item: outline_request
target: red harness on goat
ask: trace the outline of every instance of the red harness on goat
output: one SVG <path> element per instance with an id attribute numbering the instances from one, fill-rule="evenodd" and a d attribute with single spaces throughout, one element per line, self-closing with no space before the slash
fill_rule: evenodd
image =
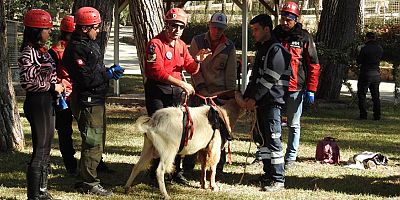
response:
<path id="1" fill-rule="evenodd" d="M 194 133 L 193 119 L 192 118 L 189 111 L 189 107 L 187 104 L 188 96 L 186 95 L 183 103 L 182 104 L 185 110 L 184 112 L 183 123 L 184 124 L 183 133 L 178 153 L 182 150 L 184 146 L 187 146 L 188 141 L 191 140 Z M 213 99 L 217 98 L 217 96 L 206 97 L 202 95 L 198 94 L 195 95 L 202 99 L 203 99 L 205 103 L 205 105 L 209 105 L 213 107 L 214 109 L 218 110 L 218 108 L 216 104 Z M 232 164 L 231 155 L 230 145 L 230 141 L 228 141 L 228 160 L 229 164 Z M 225 120 L 224 123 L 226 124 Z"/>

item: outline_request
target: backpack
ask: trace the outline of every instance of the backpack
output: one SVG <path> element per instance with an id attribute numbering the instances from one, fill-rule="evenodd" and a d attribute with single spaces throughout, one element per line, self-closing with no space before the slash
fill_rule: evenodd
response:
<path id="1" fill-rule="evenodd" d="M 334 164 L 338 164 L 340 160 L 340 151 L 339 147 L 336 142 L 335 138 L 329 137 L 325 137 L 324 139 L 319 141 L 317 145 L 316 150 L 315 158 L 316 160 L 322 162 L 320 163 Z"/>

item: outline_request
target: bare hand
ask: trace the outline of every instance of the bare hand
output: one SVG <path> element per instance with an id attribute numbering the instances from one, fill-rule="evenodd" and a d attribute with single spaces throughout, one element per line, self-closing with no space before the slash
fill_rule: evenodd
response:
<path id="1" fill-rule="evenodd" d="M 208 47 L 207 49 L 203 49 L 199 50 L 199 51 L 196 55 L 196 57 L 195 55 L 197 61 L 199 62 L 203 62 L 206 58 L 207 57 L 213 53 L 211 51 Z"/>
<path id="2" fill-rule="evenodd" d="M 190 95 L 195 94 L 195 91 L 192 85 L 183 81 L 180 83 L 182 83 L 180 87 L 182 88 L 187 95 Z"/>
<path id="3" fill-rule="evenodd" d="M 235 92 L 235 99 L 237 103 L 240 107 L 245 108 L 246 105 L 244 104 L 246 103 L 243 99 L 243 97 L 241 93 L 242 92 L 236 91 Z"/>
<path id="4" fill-rule="evenodd" d="M 63 92 L 64 90 L 64 88 L 62 84 L 55 84 L 55 91 L 59 94 Z"/>
<path id="5" fill-rule="evenodd" d="M 245 105 L 246 109 L 250 110 L 254 110 L 256 107 L 256 101 L 254 99 L 248 98 L 250 99 L 246 99 L 246 101 Z"/>

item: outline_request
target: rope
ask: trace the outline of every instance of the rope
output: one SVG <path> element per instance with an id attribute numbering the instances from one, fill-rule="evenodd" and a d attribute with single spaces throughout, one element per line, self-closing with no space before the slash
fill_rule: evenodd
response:
<path id="1" fill-rule="evenodd" d="M 258 147 L 263 146 L 265 143 L 264 139 L 261 135 L 261 133 L 258 125 L 256 116 L 257 116 L 256 110 L 254 110 L 254 114 L 252 118 L 253 119 L 252 126 L 250 130 L 251 139 L 257 146 Z M 249 142 L 249 146 L 247 154 L 245 161 L 245 164 L 243 172 L 239 182 L 239 184 L 241 184 L 243 180 L 244 176 L 245 175 L 248 163 L 249 153 L 250 155 L 251 146 L 252 142 Z M 258 143 L 254 142 L 253 133 L 255 128 L 257 123 L 257 132 L 261 137 L 262 141 L 262 145 L 258 145 L 256 144 Z"/>

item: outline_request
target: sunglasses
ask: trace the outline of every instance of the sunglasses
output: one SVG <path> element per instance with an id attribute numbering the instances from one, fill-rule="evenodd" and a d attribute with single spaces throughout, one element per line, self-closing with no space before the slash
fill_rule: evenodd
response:
<path id="1" fill-rule="evenodd" d="M 92 29 L 96 31 L 101 28 L 99 27 L 101 26 L 93 26 L 89 28 Z"/>
<path id="2" fill-rule="evenodd" d="M 181 30 L 185 28 L 185 25 L 177 24 L 169 24 L 168 26 L 174 29 L 178 29 L 179 28 Z"/>

